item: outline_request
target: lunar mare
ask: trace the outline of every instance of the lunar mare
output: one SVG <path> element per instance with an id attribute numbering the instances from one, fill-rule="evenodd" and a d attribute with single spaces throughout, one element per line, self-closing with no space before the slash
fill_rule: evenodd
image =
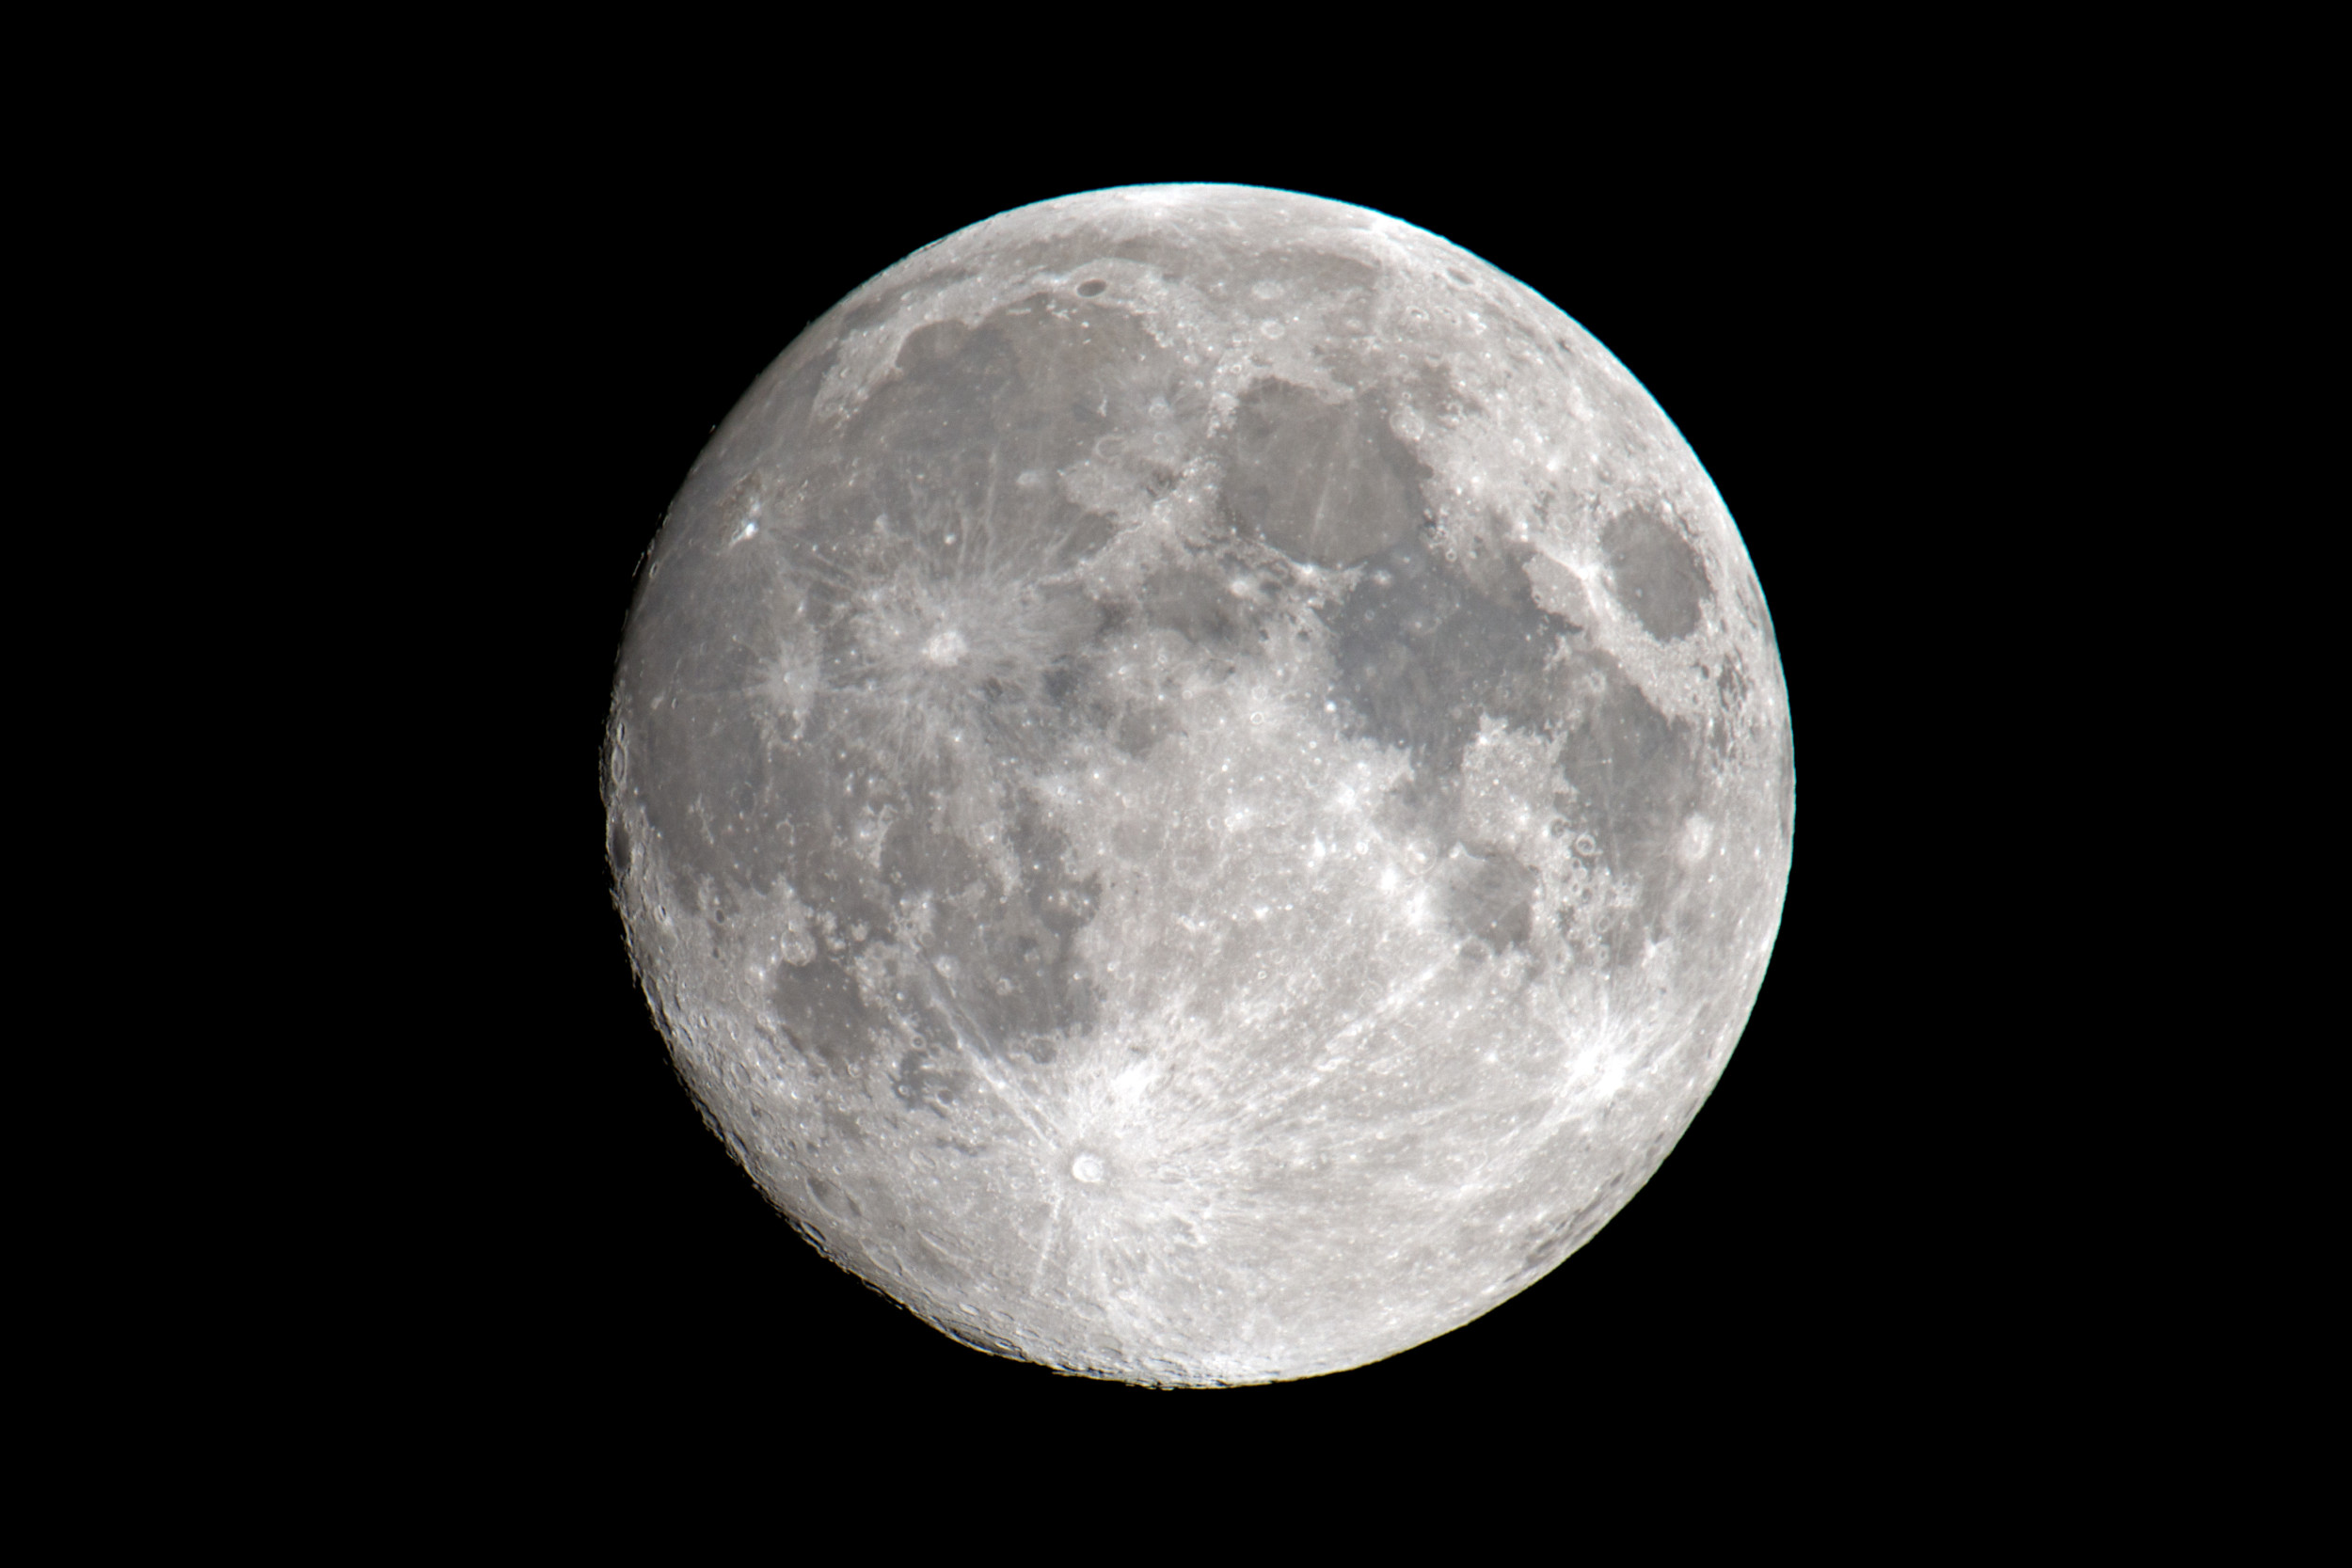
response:
<path id="1" fill-rule="evenodd" d="M 1764 597 L 1732 521 L 1690 448 L 1626 369 L 1550 303 L 1456 245 L 1377 213 L 1265 189 L 1177 185 L 1098 192 L 1009 212 L 916 252 L 816 321 L 741 400 L 692 468 L 644 567 L 614 687 L 605 774 L 611 859 L 632 958 L 678 1068 L 715 1130 L 770 1199 L 834 1260 L 962 1341 L 1078 1373 L 1168 1386 L 1259 1383 L 1357 1367 L 1451 1330 L 1529 1286 L 1592 1236 L 1658 1166 L 1718 1078 L 1756 996 L 1781 913 L 1794 816 L 1788 707 Z"/>

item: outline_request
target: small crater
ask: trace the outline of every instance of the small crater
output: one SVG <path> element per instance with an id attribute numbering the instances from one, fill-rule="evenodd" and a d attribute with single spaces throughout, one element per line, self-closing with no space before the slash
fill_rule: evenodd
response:
<path id="1" fill-rule="evenodd" d="M 1082 297 L 1091 298 L 1099 295 L 1105 292 L 1107 285 L 1104 279 L 1095 278 L 1083 281 L 1077 286 L 1076 293 Z"/>
<path id="2" fill-rule="evenodd" d="M 1079 1182 L 1089 1184 L 1101 1183 L 1106 1177 L 1106 1169 L 1100 1158 L 1089 1152 L 1082 1152 L 1075 1157 L 1071 1165 L 1071 1176 Z"/>

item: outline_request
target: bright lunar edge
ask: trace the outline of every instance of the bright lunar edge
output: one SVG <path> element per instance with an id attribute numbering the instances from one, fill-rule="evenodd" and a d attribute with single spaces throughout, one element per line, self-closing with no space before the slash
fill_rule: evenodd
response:
<path id="1" fill-rule="evenodd" d="M 1080 1374 L 1165 1386 L 1264 1383 L 1357 1367 L 1447 1332 L 1527 1288 L 1595 1234 L 1656 1169 L 1718 1079 L 1756 999 L 1780 918 L 1794 827 L 1789 710 L 1765 602 L 1739 533 L 1696 458 L 1655 402 L 1596 340 L 1530 289 L 1440 238 L 1365 209 L 1257 188 L 1167 185 L 1090 193 L 1007 213 L 918 251 L 816 321 L 746 394 L 694 465 L 645 562 L 619 659 L 604 764 L 610 854 L 632 958 L 680 1071 L 737 1161 L 827 1256 L 961 1341 Z"/>

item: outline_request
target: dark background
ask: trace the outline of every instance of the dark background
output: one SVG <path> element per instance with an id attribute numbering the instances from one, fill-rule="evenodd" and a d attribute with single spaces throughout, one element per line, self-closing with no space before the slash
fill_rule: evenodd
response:
<path id="1" fill-rule="evenodd" d="M 1997 1227 L 2022 1132 L 1995 1117 L 1963 1153 L 1950 1132 L 1981 1093 L 1952 1070 L 1957 999 L 1929 973 L 1961 879 L 1937 841 L 1966 709 L 1936 662 L 1947 594 L 1920 564 L 1951 509 L 1996 481 L 1955 466 L 1947 368 L 1982 345 L 1950 278 L 1992 241 L 1962 220 L 1991 198 L 1962 173 L 1921 163 L 1897 184 L 1846 135 L 1669 158 L 1635 138 L 1563 158 L 1278 150 L 992 155 L 919 170 L 877 153 L 644 153 L 627 141 L 508 143 L 441 187 L 411 189 L 372 237 L 371 273 L 407 292 L 385 310 L 387 347 L 421 371 L 414 460 L 407 633 L 427 649 L 409 722 L 440 843 L 405 874 L 433 937 L 398 989 L 429 1031 L 407 1057 L 412 1171 L 385 1195 L 400 1266 L 353 1287 L 403 1304 L 383 1364 L 421 1368 L 457 1412 L 550 1430 L 818 1407 L 918 1423 L 1018 1410 L 1108 1439 L 1136 1419 L 1211 1435 L 1389 1421 L 1490 1423 L 1512 1410 L 1574 1410 L 1598 1433 L 1666 1418 L 1747 1430 L 1788 1418 L 1915 1422 L 1958 1387 L 2021 1275 L 1963 1263 Z M 634 987 L 608 886 L 596 770 L 608 688 L 638 560 L 708 432 L 809 319 L 919 245 L 1014 206 L 1078 190 L 1169 179 L 1268 184 L 1371 206 L 1438 233 L 1529 283 L 1592 331 L 1648 388 L 1691 442 L 1739 523 L 1772 611 L 1794 713 L 1799 802 L 1793 880 L 1770 973 L 1727 1072 L 1671 1159 L 1622 1212 L 1549 1278 L 1470 1325 L 1388 1361 L 1324 1379 L 1236 1391 L 1160 1393 L 1069 1378 L 960 1347 L 824 1260 L 774 1214 L 699 1121 Z"/>

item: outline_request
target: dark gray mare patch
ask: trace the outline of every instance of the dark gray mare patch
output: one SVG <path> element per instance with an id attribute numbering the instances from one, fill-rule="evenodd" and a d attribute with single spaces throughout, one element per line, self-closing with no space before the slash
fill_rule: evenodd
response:
<path id="1" fill-rule="evenodd" d="M 1524 946 L 1534 928 L 1533 901 L 1538 879 L 1535 874 L 1503 848 L 1474 850 L 1465 846 L 1460 853 L 1449 856 L 1442 868 L 1446 912 L 1468 939 L 1497 954 L 1513 945 Z"/>
<path id="2" fill-rule="evenodd" d="M 1340 567 L 1366 559 L 1408 537 L 1425 515 L 1420 484 L 1429 472 L 1390 430 L 1384 411 L 1361 398 L 1332 404 L 1309 389 L 1275 379 L 1252 388 L 1239 399 L 1222 497 L 1235 523 L 1293 560 Z"/>
<path id="3" fill-rule="evenodd" d="M 873 1051 L 872 1031 L 878 1022 L 870 1014 L 855 976 L 836 956 L 821 952 L 803 966 L 781 965 L 771 987 L 771 1002 L 792 1044 L 806 1057 L 839 1072 L 864 1061 Z"/>
<path id="4" fill-rule="evenodd" d="M 1576 794 L 1575 826 L 1597 840 L 1597 853 L 1617 873 L 1641 887 L 1640 913 L 1646 926 L 1661 918 L 1681 870 L 1674 853 L 1682 824 L 1707 784 L 1698 735 L 1691 723 L 1662 715 L 1611 659 L 1596 655 L 1586 657 L 1602 680 L 1577 684 L 1580 701 L 1562 727 L 1558 767 Z"/>
<path id="5" fill-rule="evenodd" d="M 1349 705 L 1355 728 L 1412 751 L 1416 767 L 1441 778 L 1458 772 L 1462 749 L 1477 733 L 1482 713 L 1526 730 L 1548 730 L 1567 709 L 1558 673 L 1547 667 L 1557 642 L 1573 628 L 1535 606 L 1521 577 L 1516 597 L 1485 596 L 1415 538 L 1374 556 L 1355 591 L 1320 612 L 1334 634 L 1341 694 Z"/>
<path id="6" fill-rule="evenodd" d="M 1662 642 L 1687 636 L 1700 625 L 1702 600 L 1709 595 L 1708 581 L 1695 551 L 1671 520 L 1651 505 L 1640 505 L 1617 515 L 1603 528 L 1601 538 L 1614 594 L 1635 616 L 1649 636 Z"/>

